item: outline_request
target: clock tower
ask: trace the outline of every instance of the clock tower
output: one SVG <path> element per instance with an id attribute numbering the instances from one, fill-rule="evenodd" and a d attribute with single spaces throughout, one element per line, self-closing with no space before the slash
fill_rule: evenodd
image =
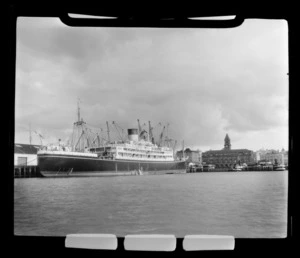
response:
<path id="1" fill-rule="evenodd" d="M 231 150 L 231 146 L 230 139 L 227 133 L 224 140 L 225 144 L 224 142 L 224 150 Z"/>

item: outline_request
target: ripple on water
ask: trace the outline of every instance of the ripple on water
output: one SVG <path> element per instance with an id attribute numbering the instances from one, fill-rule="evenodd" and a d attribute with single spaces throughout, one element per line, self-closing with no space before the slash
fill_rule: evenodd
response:
<path id="1" fill-rule="evenodd" d="M 50 235 L 63 236 L 70 233 L 109 233 L 121 236 L 128 234 L 143 234 L 170 233 L 180 237 L 189 234 L 229 234 L 238 237 L 285 237 L 287 224 L 287 171 L 279 173 L 250 172 L 236 173 L 202 173 L 175 175 L 161 175 L 89 178 L 37 178 L 15 179 L 14 198 L 14 211 L 15 233 L 19 235 Z"/>

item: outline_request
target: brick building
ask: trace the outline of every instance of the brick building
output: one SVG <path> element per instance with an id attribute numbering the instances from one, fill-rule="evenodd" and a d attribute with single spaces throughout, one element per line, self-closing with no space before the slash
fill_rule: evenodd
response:
<path id="1" fill-rule="evenodd" d="M 207 151 L 202 153 L 202 160 L 204 164 L 212 164 L 216 166 L 216 168 L 230 168 L 234 166 L 236 164 L 242 164 L 247 163 L 245 164 L 253 163 L 255 159 L 255 155 L 253 151 L 246 149 L 231 149 L 231 143 L 228 134 L 226 134 L 226 136 L 224 140 L 224 148 L 221 150 L 213 150 Z"/>

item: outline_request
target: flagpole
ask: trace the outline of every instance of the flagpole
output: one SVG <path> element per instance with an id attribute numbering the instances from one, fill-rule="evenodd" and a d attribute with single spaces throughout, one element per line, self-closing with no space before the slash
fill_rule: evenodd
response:
<path id="1" fill-rule="evenodd" d="M 31 128 L 31 123 L 29 123 L 29 140 L 31 146 L 32 141 Z"/>
<path id="2" fill-rule="evenodd" d="M 182 151 L 183 155 L 182 154 L 183 159 L 185 159 L 184 150 L 184 139 L 183 142 L 183 147 Z"/>

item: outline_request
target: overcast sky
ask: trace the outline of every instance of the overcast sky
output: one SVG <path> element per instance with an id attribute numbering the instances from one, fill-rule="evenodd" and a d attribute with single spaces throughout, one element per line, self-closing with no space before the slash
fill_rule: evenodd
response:
<path id="1" fill-rule="evenodd" d="M 156 131 L 160 132 L 163 128 L 158 123 L 169 124 L 168 135 L 181 143 L 183 139 L 186 147 L 203 150 L 223 148 L 225 136 L 227 132 L 231 140 L 232 148 L 247 148 L 255 151 L 261 148 L 288 149 L 288 29 L 286 21 L 274 20 L 247 20 L 241 27 L 230 29 L 173 29 L 141 28 L 73 28 L 62 24 L 60 20 L 55 18 L 19 18 L 17 32 L 15 139 L 15 143 L 29 143 L 29 123 L 31 128 L 44 136 L 44 143 L 56 142 L 59 138 L 65 141 L 71 136 L 73 124 L 77 118 L 77 98 L 81 100 L 81 115 L 89 125 L 99 128 L 105 128 L 105 121 L 115 121 L 124 129 L 137 127 L 137 118 L 144 124 L 150 120 Z M 40 141 L 36 134 L 32 134 L 32 143 L 39 145 Z"/>

